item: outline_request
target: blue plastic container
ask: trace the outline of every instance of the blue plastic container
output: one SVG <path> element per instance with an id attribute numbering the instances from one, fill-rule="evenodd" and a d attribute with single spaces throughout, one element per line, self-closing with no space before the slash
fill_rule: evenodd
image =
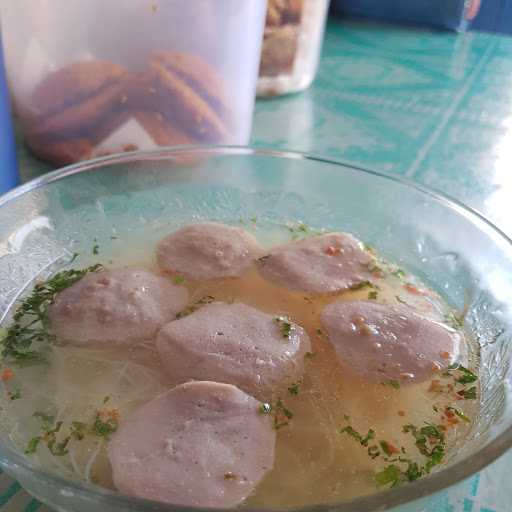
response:
<path id="1" fill-rule="evenodd" d="M 412 23 L 453 30 L 465 30 L 468 26 L 471 9 L 471 3 L 464 0 L 334 0 L 333 7 L 336 13 L 352 16 L 371 18 L 394 22 Z"/>
<path id="2" fill-rule="evenodd" d="M 16 159 L 12 119 L 10 109 L 8 92 L 5 78 L 3 56 L 1 45 L 0 46 L 0 195 L 17 185 L 19 180 Z"/>
<path id="3" fill-rule="evenodd" d="M 472 28 L 476 30 L 487 31 L 509 34 L 512 34 L 512 0 L 482 0 L 480 12 L 473 23 Z"/>

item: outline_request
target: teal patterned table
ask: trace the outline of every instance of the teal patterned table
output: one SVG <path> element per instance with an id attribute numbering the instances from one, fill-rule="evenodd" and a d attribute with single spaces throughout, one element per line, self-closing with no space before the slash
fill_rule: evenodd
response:
<path id="1" fill-rule="evenodd" d="M 336 158 L 374 169 L 401 175 L 452 195 L 485 214 L 512 237 L 512 125 L 512 38 L 476 33 L 460 35 L 394 28 L 376 25 L 334 22 L 328 27 L 319 75 L 314 85 L 306 93 L 259 101 L 256 108 L 252 141 L 255 146 L 298 150 Z M 509 474 L 512 458 L 511 452 L 477 475 L 433 500 L 423 512 L 508 512 L 512 510 L 512 488 Z M 0 504 L 2 512 L 47 510 L 25 493 L 5 475 L 0 475 Z M 19 154 L 22 178 L 26 180 L 48 170 L 47 166 L 37 163 L 20 147 Z"/>

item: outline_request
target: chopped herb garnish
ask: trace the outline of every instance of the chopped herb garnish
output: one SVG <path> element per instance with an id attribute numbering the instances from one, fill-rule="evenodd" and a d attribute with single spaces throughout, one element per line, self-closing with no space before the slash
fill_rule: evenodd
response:
<path id="1" fill-rule="evenodd" d="M 404 477 L 405 476 L 409 482 L 419 479 L 424 473 L 424 468 L 420 467 L 417 462 L 413 462 L 407 459 L 402 459 L 402 463 L 403 462 L 407 463 L 407 468 L 404 473 Z"/>
<path id="2" fill-rule="evenodd" d="M 292 325 L 290 323 L 286 322 L 284 323 L 283 324 L 283 337 L 288 338 L 289 340 L 291 333 L 292 329 Z"/>
<path id="3" fill-rule="evenodd" d="M 103 419 L 102 415 L 99 411 L 96 415 L 92 428 L 92 432 L 96 435 L 104 438 L 107 440 L 109 439 L 111 434 L 115 432 L 118 428 L 118 420 L 114 417 L 110 417 Z"/>
<path id="4" fill-rule="evenodd" d="M 375 261 L 371 261 L 370 263 L 364 265 L 368 271 L 369 272 L 373 274 L 383 274 L 383 268 L 376 262 Z"/>
<path id="5" fill-rule="evenodd" d="M 316 331 L 316 334 L 319 336 L 323 336 L 323 332 L 319 327 Z"/>
<path id="6" fill-rule="evenodd" d="M 380 441 L 379 443 L 383 451 L 388 457 L 392 455 L 393 452 L 391 450 L 389 444 L 385 441 Z"/>
<path id="7" fill-rule="evenodd" d="M 21 398 L 21 391 L 18 387 L 18 389 L 11 391 L 8 392 L 8 398 L 12 401 L 17 400 Z"/>
<path id="8" fill-rule="evenodd" d="M 288 425 L 290 420 L 293 418 L 293 414 L 284 404 L 279 397 L 272 408 L 274 417 L 274 427 L 276 430 Z"/>
<path id="9" fill-rule="evenodd" d="M 260 413 L 265 414 L 270 414 L 272 411 L 272 405 L 269 403 L 262 403 L 259 408 Z"/>
<path id="10" fill-rule="evenodd" d="M 47 421 L 54 418 L 43 413 L 34 413 L 34 416 L 38 417 L 46 422 L 41 435 L 33 437 L 28 443 L 24 453 L 28 454 L 32 454 L 36 452 L 40 442 L 44 442 L 52 455 L 57 456 L 62 456 L 68 454 L 67 446 L 71 438 L 68 436 L 61 441 L 57 441 L 57 435 L 61 429 L 63 422 L 61 421 L 57 422 L 53 428 L 47 426 Z"/>
<path id="11" fill-rule="evenodd" d="M 185 281 L 185 277 L 180 275 L 178 275 L 174 277 L 174 282 L 176 285 L 180 285 L 184 283 Z"/>
<path id="12" fill-rule="evenodd" d="M 290 232 L 298 232 L 307 233 L 309 229 L 309 227 L 305 224 L 301 222 L 300 221 L 297 225 L 289 224 L 288 223 L 287 227 Z"/>
<path id="13" fill-rule="evenodd" d="M 293 418 L 293 414 L 289 409 L 285 408 L 283 404 L 281 403 L 279 404 L 277 404 L 281 407 L 284 414 L 288 419 L 292 419 Z M 278 402 L 280 402 L 279 400 Z"/>
<path id="14" fill-rule="evenodd" d="M 93 246 L 92 253 L 94 255 L 98 255 L 99 253 L 99 246 L 96 242 Z"/>
<path id="15" fill-rule="evenodd" d="M 442 375 L 444 377 L 451 377 L 458 383 L 464 385 L 473 383 L 478 380 L 478 375 L 458 363 L 452 363 Z M 458 396 L 465 399 L 477 399 L 477 386 L 471 386 L 473 387 L 466 388 L 456 391 Z"/>
<path id="16" fill-rule="evenodd" d="M 452 311 L 451 311 L 444 316 L 444 322 L 453 328 L 459 330 L 463 329 L 464 325 L 464 314 L 462 313 L 456 313 Z"/>
<path id="17" fill-rule="evenodd" d="M 252 216 L 249 220 L 254 224 L 256 224 L 258 219 L 257 218 L 256 216 Z"/>
<path id="18" fill-rule="evenodd" d="M 373 445 L 368 447 L 367 451 L 370 458 L 374 459 L 380 456 L 380 452 L 377 446 L 375 445 Z"/>
<path id="19" fill-rule="evenodd" d="M 374 290 L 373 290 L 368 293 L 368 299 L 371 300 L 376 300 L 378 297 L 378 292 Z"/>
<path id="20" fill-rule="evenodd" d="M 391 271 L 391 275 L 393 275 L 401 279 L 404 279 L 406 275 L 405 271 L 400 268 L 396 268 L 395 270 Z"/>
<path id="21" fill-rule="evenodd" d="M 432 424 L 428 424 L 420 429 L 411 424 L 403 426 L 402 432 L 407 433 L 411 433 L 416 440 L 415 444 L 421 454 L 429 458 L 434 458 L 440 462 L 444 454 L 444 445 L 445 439 L 443 431 L 439 427 Z M 427 442 L 434 447 L 429 449 L 427 446 Z"/>
<path id="22" fill-rule="evenodd" d="M 439 411 L 438 407 L 435 405 L 433 405 L 433 408 L 434 412 L 438 413 Z"/>
<path id="23" fill-rule="evenodd" d="M 70 428 L 70 436 L 74 439 L 81 441 L 85 436 L 87 426 L 85 423 L 78 421 L 73 421 Z"/>
<path id="24" fill-rule="evenodd" d="M 57 456 L 63 456 L 70 452 L 67 447 L 71 438 L 68 436 L 58 443 L 55 437 L 51 437 L 47 442 L 47 446 L 52 455 Z"/>
<path id="25" fill-rule="evenodd" d="M 444 434 L 439 426 L 428 424 L 421 428 L 408 424 L 403 427 L 403 432 L 412 434 L 415 439 L 415 444 L 421 454 L 427 458 L 426 463 L 422 465 L 405 457 L 399 456 L 397 460 L 402 464 L 407 464 L 405 469 L 396 464 L 389 465 L 375 474 L 375 480 L 378 486 L 390 485 L 393 487 L 400 485 L 405 482 L 411 482 L 430 472 L 432 468 L 442 462 L 445 454 L 445 439 Z M 394 453 L 406 453 L 403 447 L 399 450 L 385 441 L 381 441 L 380 443 L 382 450 L 388 457 Z"/>
<path id="26" fill-rule="evenodd" d="M 400 389 L 400 383 L 398 380 L 390 379 L 388 380 L 383 382 L 382 384 L 384 385 L 388 385 L 394 388 L 395 389 Z"/>
<path id="27" fill-rule="evenodd" d="M 459 383 L 462 384 L 469 384 L 474 382 L 479 378 L 475 373 L 461 365 L 456 362 L 448 367 L 448 371 L 459 371 L 462 375 L 454 380 Z"/>
<path id="28" fill-rule="evenodd" d="M 233 480 L 237 479 L 237 477 L 234 473 L 230 472 L 226 472 L 224 475 L 224 479 L 227 480 Z"/>
<path id="29" fill-rule="evenodd" d="M 290 339 L 292 333 L 294 329 L 293 325 L 289 322 L 288 318 L 281 316 L 280 317 L 276 317 L 274 320 L 281 328 L 283 338 Z"/>
<path id="30" fill-rule="evenodd" d="M 60 421 L 56 422 L 54 427 L 53 428 L 46 431 L 46 434 L 55 434 L 59 432 L 63 424 L 63 421 Z"/>
<path id="31" fill-rule="evenodd" d="M 456 408 L 449 406 L 446 408 L 448 411 L 452 411 L 454 413 L 461 419 L 465 422 L 468 423 L 471 421 L 469 417 L 462 411 Z"/>
<path id="32" fill-rule="evenodd" d="M 47 309 L 53 302 L 57 294 L 69 287 L 84 277 L 87 273 L 99 271 L 103 269 L 102 265 L 98 264 L 81 270 L 65 270 L 58 273 L 45 282 L 36 284 L 30 295 L 21 302 L 13 317 L 14 323 L 8 328 L 5 336 L 0 340 L 1 346 L 1 355 L 5 358 L 20 365 L 44 362 L 44 358 L 41 352 L 33 349 L 33 343 L 52 343 L 55 338 L 48 330 L 49 321 L 47 314 Z"/>
<path id="33" fill-rule="evenodd" d="M 325 230 L 313 228 L 302 222 L 296 223 L 290 223 L 286 225 L 287 229 L 291 234 L 293 240 L 310 236 L 317 236 L 325 232 L 323 231 Z"/>
<path id="34" fill-rule="evenodd" d="M 430 457 L 425 466 L 426 473 L 430 473 L 431 469 L 435 466 L 440 464 L 443 460 L 445 453 L 445 447 L 441 445 L 436 445 L 432 450 Z"/>
<path id="35" fill-rule="evenodd" d="M 177 314 L 175 318 L 179 319 L 187 316 L 199 309 L 201 306 L 212 303 L 216 298 L 212 296 L 208 295 L 203 297 Z"/>
<path id="36" fill-rule="evenodd" d="M 376 254 L 376 251 L 374 247 L 370 244 L 363 242 L 363 249 L 367 252 L 371 253 L 372 254 Z"/>
<path id="37" fill-rule="evenodd" d="M 299 395 L 300 385 L 297 381 L 296 383 L 291 384 L 288 388 L 289 393 L 292 395 Z"/>
<path id="38" fill-rule="evenodd" d="M 36 452 L 37 448 L 42 441 L 53 456 L 65 456 L 68 452 L 68 445 L 73 440 L 82 441 L 88 433 L 102 437 L 108 440 L 111 434 L 118 429 L 117 410 L 111 411 L 107 411 L 105 420 L 103 413 L 97 412 L 93 425 L 89 427 L 86 423 L 79 421 L 72 421 L 69 427 L 69 431 L 58 439 L 57 435 L 62 433 L 64 421 L 59 421 L 54 424 L 54 416 L 38 411 L 32 415 L 40 421 L 41 427 L 41 433 L 30 440 L 26 448 L 25 453 L 30 454 Z"/>
<path id="39" fill-rule="evenodd" d="M 340 435 L 341 434 L 345 433 L 352 437 L 356 440 L 363 446 L 368 446 L 369 441 L 375 438 L 375 432 L 371 429 L 369 429 L 367 434 L 364 437 L 358 432 L 349 425 L 339 430 Z"/>
<path id="40" fill-rule="evenodd" d="M 316 356 L 317 355 L 316 352 L 311 352 L 309 351 L 305 353 L 304 357 L 308 359 L 310 359 Z"/>
<path id="41" fill-rule="evenodd" d="M 370 288 L 378 290 L 379 288 L 378 286 L 371 282 L 366 280 L 355 284 L 349 287 L 350 290 L 355 291 L 360 290 L 366 288 Z"/>
<path id="42" fill-rule="evenodd" d="M 276 430 L 288 425 L 290 420 L 294 417 L 293 413 L 288 409 L 280 398 L 278 398 L 275 403 L 262 403 L 259 408 L 259 413 L 268 415 L 269 414 L 273 416 L 273 425 Z"/>
<path id="43" fill-rule="evenodd" d="M 406 275 L 405 271 L 393 265 L 387 263 L 378 259 L 376 259 L 363 265 L 369 272 L 375 274 L 380 274 L 376 277 L 380 277 L 386 275 L 391 275 L 397 277 L 402 281 L 403 281 Z M 371 250 L 368 251 L 365 246 L 365 250 L 371 254 L 376 255 L 375 251 Z"/>
<path id="44" fill-rule="evenodd" d="M 465 389 L 457 393 L 465 399 L 470 399 L 472 400 L 477 398 L 477 390 L 476 386 L 474 386 L 468 389 Z"/>
<path id="45" fill-rule="evenodd" d="M 41 436 L 36 436 L 29 440 L 29 441 L 25 450 L 25 454 L 32 454 L 36 453 L 39 444 L 41 440 Z"/>
<path id="46" fill-rule="evenodd" d="M 396 464 L 392 464 L 387 466 L 382 470 L 375 474 L 374 479 L 378 486 L 384 486 L 390 484 L 392 488 L 401 484 L 402 478 L 402 470 Z"/>
<path id="47" fill-rule="evenodd" d="M 265 255 L 257 259 L 258 262 L 261 263 L 265 263 L 271 256 L 271 254 L 267 254 L 269 255 Z"/>
<path id="48" fill-rule="evenodd" d="M 46 430 L 50 429 L 53 424 L 55 420 L 54 416 L 40 411 L 35 411 L 32 416 L 37 419 L 39 420 L 42 430 Z"/>

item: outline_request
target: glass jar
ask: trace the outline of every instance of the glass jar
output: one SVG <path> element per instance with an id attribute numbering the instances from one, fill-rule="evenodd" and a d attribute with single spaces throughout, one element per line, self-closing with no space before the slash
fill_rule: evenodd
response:
<path id="1" fill-rule="evenodd" d="M 266 22 L 263 42 L 257 91 L 259 96 L 270 96 L 284 94 L 304 90 L 312 83 L 317 70 L 321 49 L 329 0 L 269 0 L 267 9 Z"/>

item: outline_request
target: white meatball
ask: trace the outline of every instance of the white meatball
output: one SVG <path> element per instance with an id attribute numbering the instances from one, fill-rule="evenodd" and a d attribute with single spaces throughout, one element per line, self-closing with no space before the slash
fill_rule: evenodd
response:
<path id="1" fill-rule="evenodd" d="M 233 384 L 252 395 L 268 400 L 277 387 L 293 382 L 302 376 L 304 355 L 311 349 L 308 335 L 301 327 L 277 316 L 264 313 L 256 309 L 240 303 L 236 304 L 212 303 L 182 319 L 170 323 L 163 327 L 158 335 L 156 344 L 163 366 L 175 383 L 181 383 L 192 379 L 211 380 Z"/>
<path id="2" fill-rule="evenodd" d="M 119 430 L 114 434 L 108 448 L 115 486 L 123 493 L 174 504 L 201 507 L 234 507 L 246 498 L 274 465 L 275 432 L 269 416 L 261 413 L 260 402 L 231 385 L 208 382 L 194 382 L 181 385 L 161 395 L 143 406 L 121 423 Z"/>
<path id="3" fill-rule="evenodd" d="M 160 269 L 166 272 L 182 274 L 190 279 L 203 280 L 241 276 L 253 263 L 254 259 L 261 255 L 262 251 L 255 238 L 242 229 L 215 223 L 201 223 L 187 226 L 167 236 L 160 242 L 157 251 L 157 261 Z"/>
<path id="4" fill-rule="evenodd" d="M 460 341 L 460 335 L 448 327 L 421 316 L 406 306 L 381 304 L 371 301 L 336 302 L 324 308 L 321 319 L 330 341 L 335 347 L 340 363 L 346 368 L 371 381 L 382 382 L 389 380 L 396 380 L 405 382 L 422 381 L 431 377 L 434 371 L 447 367 L 458 356 Z"/>
<path id="5" fill-rule="evenodd" d="M 374 260 L 372 256 L 362 249 L 360 242 L 349 234 L 333 233 L 313 237 L 275 248 L 265 257 L 260 259 L 259 271 L 265 279 L 280 286 L 290 289 L 310 293 L 331 293 L 349 289 L 365 281 L 371 281 L 373 277 L 369 269 Z"/>
<path id="6" fill-rule="evenodd" d="M 186 306 L 188 299 L 188 291 L 183 287 L 174 285 L 170 280 L 145 270 L 130 268 L 120 268 L 86 275 L 79 281 L 59 294 L 48 311 L 51 328 L 56 336 L 77 345 L 128 345 L 155 337 L 161 326 L 175 318 L 177 313 Z"/>

